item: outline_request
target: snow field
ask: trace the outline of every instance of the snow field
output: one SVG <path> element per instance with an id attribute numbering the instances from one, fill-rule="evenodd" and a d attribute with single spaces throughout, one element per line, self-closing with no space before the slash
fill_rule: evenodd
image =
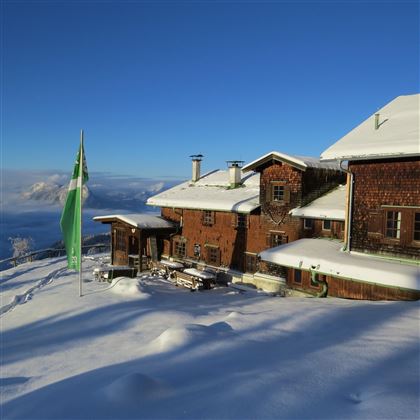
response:
<path id="1" fill-rule="evenodd" d="M 95 261 L 85 261 L 84 297 L 78 298 L 78 275 L 69 271 L 59 271 L 52 281 L 33 291 L 32 299 L 18 305 L 1 316 L 2 338 L 2 397 L 1 418 L 81 418 L 206 418 L 229 419 L 265 418 L 351 418 L 355 419 L 390 418 L 419 418 L 420 373 L 419 302 L 373 302 L 332 299 L 282 298 L 224 288 L 192 293 L 165 280 L 145 277 L 134 279 L 117 279 L 111 284 L 90 281 Z M 2 286 L 8 285 L 2 307 L 10 303 L 15 294 L 21 294 L 55 271 L 64 268 L 65 260 L 55 259 L 23 265 L 3 273 Z"/>

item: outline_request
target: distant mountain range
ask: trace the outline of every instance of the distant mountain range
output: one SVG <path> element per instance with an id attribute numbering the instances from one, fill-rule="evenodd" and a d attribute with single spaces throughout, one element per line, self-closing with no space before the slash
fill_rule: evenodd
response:
<path id="1" fill-rule="evenodd" d="M 149 197 L 165 189 L 165 182 L 157 182 L 157 183 L 135 189 L 131 186 L 128 188 L 123 186 L 117 190 L 104 188 L 94 184 L 92 188 L 84 185 L 83 190 L 84 207 L 92 209 L 116 209 L 134 211 L 139 211 L 145 208 L 145 203 Z M 68 190 L 68 185 L 61 185 L 56 183 L 40 181 L 34 184 L 20 194 L 20 198 L 24 201 L 34 201 L 43 204 L 64 205 Z"/>
<path id="2" fill-rule="evenodd" d="M 40 249 L 49 247 L 61 238 L 59 223 L 61 212 L 68 192 L 68 174 L 53 172 L 38 172 L 5 170 L 0 201 L 2 208 L 2 217 L 0 221 L 0 259 L 7 258 L 12 255 L 12 248 L 10 238 L 33 238 L 34 249 Z M 85 199 L 83 217 L 83 236 L 109 233 L 109 227 L 100 223 L 93 221 L 93 217 L 107 214 L 124 213 L 152 213 L 160 211 L 145 204 L 148 198 L 155 194 L 173 186 L 182 181 L 174 179 L 161 180 L 146 178 L 97 173 L 91 173 L 89 181 L 84 188 Z"/>

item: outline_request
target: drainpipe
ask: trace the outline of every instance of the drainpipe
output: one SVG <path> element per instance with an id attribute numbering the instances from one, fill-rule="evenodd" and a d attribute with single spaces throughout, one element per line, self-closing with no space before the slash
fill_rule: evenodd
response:
<path id="1" fill-rule="evenodd" d="M 317 273 L 316 269 L 319 268 L 319 264 L 318 266 L 311 266 L 310 270 L 311 276 L 311 281 L 318 286 L 322 286 L 322 290 L 316 294 L 317 299 L 318 298 L 324 298 L 328 296 L 328 283 L 324 280 L 319 280 L 317 277 Z"/>
<path id="2" fill-rule="evenodd" d="M 343 161 L 341 159 L 340 164 L 340 166 L 341 170 L 349 175 L 349 193 L 347 207 L 347 234 L 346 241 L 345 245 L 343 249 L 345 251 L 350 252 L 351 246 L 351 236 L 352 218 L 353 196 L 353 187 L 354 181 L 353 174 L 349 169 L 345 169 L 342 165 Z"/>

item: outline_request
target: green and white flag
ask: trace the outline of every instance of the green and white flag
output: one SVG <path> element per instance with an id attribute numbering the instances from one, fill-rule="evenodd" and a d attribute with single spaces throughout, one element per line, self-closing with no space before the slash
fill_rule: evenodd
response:
<path id="1" fill-rule="evenodd" d="M 63 235 L 67 255 L 68 267 L 70 269 L 81 270 L 81 234 L 82 212 L 82 187 L 84 183 L 88 181 L 88 174 L 83 145 L 83 133 L 82 131 L 80 145 L 76 160 L 72 178 L 70 182 L 66 200 L 61 216 L 60 225 Z"/>

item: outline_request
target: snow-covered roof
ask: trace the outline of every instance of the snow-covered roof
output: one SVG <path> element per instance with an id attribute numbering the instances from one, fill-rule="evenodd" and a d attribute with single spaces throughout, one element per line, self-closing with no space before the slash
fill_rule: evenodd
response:
<path id="1" fill-rule="evenodd" d="M 344 243 L 338 241 L 323 239 L 301 239 L 296 241 L 263 251 L 259 254 L 262 260 L 280 265 L 307 270 L 314 266 L 316 271 L 328 275 L 372 283 L 416 290 L 420 290 L 420 265 L 403 264 L 398 262 L 393 262 L 377 257 L 340 251 Z"/>
<path id="2" fill-rule="evenodd" d="M 242 172 L 242 185 L 236 188 L 230 188 L 229 177 L 228 171 L 218 170 L 202 176 L 198 181 L 194 183 L 190 181 L 185 182 L 161 193 L 149 198 L 147 204 L 153 206 L 178 208 L 193 209 L 199 209 L 219 211 L 232 211 L 240 213 L 249 213 L 260 206 L 259 199 L 260 178 L 258 173 L 253 173 L 245 175 Z"/>
<path id="3" fill-rule="evenodd" d="M 305 206 L 293 209 L 290 213 L 293 216 L 305 218 L 330 219 L 333 220 L 345 220 L 346 189 L 345 185 L 339 185 L 339 186 L 313 201 Z"/>
<path id="4" fill-rule="evenodd" d="M 148 214 L 128 214 L 120 215 L 111 215 L 97 216 L 92 219 L 98 221 L 105 223 L 109 223 L 113 221 L 118 220 L 122 221 L 134 227 L 142 229 L 162 229 L 173 228 L 175 227 L 174 223 L 164 219 L 162 217 Z"/>
<path id="5" fill-rule="evenodd" d="M 244 166 L 242 169 L 245 172 L 249 171 L 254 170 L 264 164 L 273 160 L 286 163 L 303 171 L 304 171 L 308 168 L 319 168 L 328 169 L 339 170 L 340 168 L 338 164 L 334 162 L 322 162 L 319 158 L 300 156 L 294 156 L 274 151 L 273 151 L 262 156 L 250 163 Z"/>
<path id="6" fill-rule="evenodd" d="M 420 134 L 419 130 L 420 124 L 420 94 L 399 96 L 379 110 L 379 128 L 375 130 L 375 114 L 372 115 L 330 147 L 321 154 L 321 160 L 359 160 L 373 158 L 379 158 L 420 156 Z"/>

